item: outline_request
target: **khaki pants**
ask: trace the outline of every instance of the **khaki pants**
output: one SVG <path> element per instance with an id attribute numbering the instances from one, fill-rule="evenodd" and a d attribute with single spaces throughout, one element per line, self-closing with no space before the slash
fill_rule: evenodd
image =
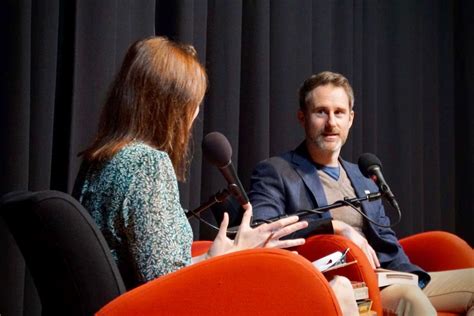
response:
<path id="1" fill-rule="evenodd" d="M 474 316 L 474 309 L 473 305 L 474 297 L 474 268 L 463 269 L 429 273 L 431 277 L 429 284 L 422 291 L 418 286 L 404 285 L 392 285 L 381 290 L 381 297 L 384 313 L 409 316 L 426 315 L 436 315 L 436 311 L 466 313 L 470 316 Z"/>
<path id="2" fill-rule="evenodd" d="M 350 281 L 346 277 L 340 276 L 335 276 L 329 283 L 331 287 L 335 294 L 342 312 L 344 316 L 357 316 L 359 315 L 353 289 Z"/>

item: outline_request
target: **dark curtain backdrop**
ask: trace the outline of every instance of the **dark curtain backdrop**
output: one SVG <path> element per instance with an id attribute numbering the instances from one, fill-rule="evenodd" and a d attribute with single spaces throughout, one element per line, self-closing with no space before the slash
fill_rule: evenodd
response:
<path id="1" fill-rule="evenodd" d="M 98 115 L 108 87 L 129 45 L 136 40 L 157 34 L 194 45 L 209 74 L 210 86 L 195 128 L 193 146 L 194 156 L 187 183 L 180 185 L 183 206 L 193 209 L 226 184 L 217 170 L 202 159 L 200 144 L 204 134 L 218 130 L 228 136 L 233 148 L 233 160 L 244 185 L 248 187 L 252 169 L 258 161 L 296 147 L 304 136 L 296 120 L 298 86 L 311 74 L 324 70 L 340 71 L 349 78 L 356 90 L 355 119 L 350 138 L 343 150 L 343 158 L 355 161 L 362 152 L 373 152 L 382 160 L 385 175 L 402 207 L 403 219 L 395 229 L 400 237 L 428 230 L 444 230 L 456 233 L 473 244 L 472 215 L 474 139 L 473 110 L 474 72 L 473 1 L 437 0 L 376 1 L 206 0 L 153 1 L 117 0 L 88 1 L 44 0 L 7 0 L 0 3 L 0 29 L 2 42 L 0 65 L 0 149 L 0 194 L 15 190 L 34 190 L 53 189 L 70 192 L 80 163 L 77 155 L 91 140 L 96 130 Z M 39 301 L 21 256 L 4 224 L 0 221 L 0 295 L 0 315 L 36 315 L 40 313 Z M 196 237 L 208 235 L 193 221 Z"/>

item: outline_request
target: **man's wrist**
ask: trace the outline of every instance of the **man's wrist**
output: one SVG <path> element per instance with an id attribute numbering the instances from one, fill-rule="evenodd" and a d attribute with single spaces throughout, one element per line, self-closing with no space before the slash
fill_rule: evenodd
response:
<path id="1" fill-rule="evenodd" d="M 332 222 L 334 234 L 339 235 L 347 235 L 348 231 L 349 233 L 350 226 L 343 222 L 338 220 L 332 220 Z"/>

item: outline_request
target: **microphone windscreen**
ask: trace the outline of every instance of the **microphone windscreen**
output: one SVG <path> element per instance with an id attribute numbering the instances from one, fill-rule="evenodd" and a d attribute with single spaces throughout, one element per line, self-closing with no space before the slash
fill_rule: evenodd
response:
<path id="1" fill-rule="evenodd" d="M 378 157 L 371 153 L 364 153 L 359 157 L 358 161 L 358 165 L 360 170 L 364 176 L 369 178 L 371 174 L 370 175 L 370 171 L 371 167 L 375 166 L 379 166 L 380 169 L 382 169 L 382 164 Z"/>
<path id="2" fill-rule="evenodd" d="M 231 160 L 232 152 L 232 148 L 227 138 L 222 134 L 218 132 L 211 132 L 205 136 L 202 143 L 202 147 L 203 153 L 207 160 L 214 165 L 218 167 L 223 167 L 227 165 Z"/>

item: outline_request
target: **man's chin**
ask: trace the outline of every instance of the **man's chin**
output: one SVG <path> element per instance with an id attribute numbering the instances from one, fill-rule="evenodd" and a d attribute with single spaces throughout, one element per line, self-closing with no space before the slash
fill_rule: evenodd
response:
<path id="1" fill-rule="evenodd" d="M 315 141 L 317 142 L 311 142 L 315 145 L 316 149 L 322 152 L 333 153 L 338 152 L 340 151 L 342 146 L 340 142 L 335 143 L 321 142 Z"/>

